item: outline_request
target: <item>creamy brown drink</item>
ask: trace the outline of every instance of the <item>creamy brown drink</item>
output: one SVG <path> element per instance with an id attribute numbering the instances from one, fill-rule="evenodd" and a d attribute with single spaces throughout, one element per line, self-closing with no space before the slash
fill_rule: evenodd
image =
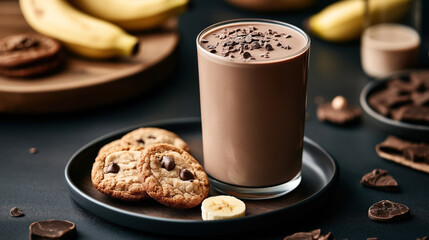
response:
<path id="1" fill-rule="evenodd" d="M 415 67 L 418 61 L 418 51 L 420 44 L 420 38 L 417 32 L 413 29 L 405 25 L 384 23 L 375 25 L 368 28 L 363 33 L 361 41 L 361 61 L 363 69 L 368 76 L 376 77 L 380 77 L 402 70 Z"/>
<path id="2" fill-rule="evenodd" d="M 214 179 L 223 183 L 247 187 L 264 187 L 286 184 L 292 180 L 295 184 L 291 190 L 299 184 L 302 159 L 303 139 L 305 115 L 307 74 L 310 40 L 303 31 L 291 25 L 275 21 L 250 19 L 224 22 L 208 28 L 201 32 L 197 39 L 204 159 L 204 166 L 208 174 Z"/>

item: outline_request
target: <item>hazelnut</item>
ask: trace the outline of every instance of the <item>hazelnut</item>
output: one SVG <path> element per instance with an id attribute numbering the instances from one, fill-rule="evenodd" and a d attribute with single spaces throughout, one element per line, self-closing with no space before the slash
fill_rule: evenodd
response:
<path id="1" fill-rule="evenodd" d="M 341 110 L 345 108 L 347 105 L 347 101 L 343 96 L 339 95 L 340 96 L 336 96 L 332 101 L 331 104 L 333 108 L 333 109 L 337 110 Z"/>

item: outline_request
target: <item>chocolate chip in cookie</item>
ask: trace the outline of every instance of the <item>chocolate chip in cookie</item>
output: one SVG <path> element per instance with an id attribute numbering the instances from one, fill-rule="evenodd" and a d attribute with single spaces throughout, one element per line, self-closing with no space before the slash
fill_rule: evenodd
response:
<path id="1" fill-rule="evenodd" d="M 208 177 L 203 168 L 189 153 L 180 148 L 173 145 L 160 143 L 146 147 L 143 152 L 143 158 L 139 159 L 138 168 L 140 176 L 140 180 L 143 184 L 146 191 L 150 197 L 167 206 L 174 208 L 191 208 L 200 204 L 209 194 L 209 184 Z M 174 168 L 168 167 L 171 163 L 174 159 Z"/>

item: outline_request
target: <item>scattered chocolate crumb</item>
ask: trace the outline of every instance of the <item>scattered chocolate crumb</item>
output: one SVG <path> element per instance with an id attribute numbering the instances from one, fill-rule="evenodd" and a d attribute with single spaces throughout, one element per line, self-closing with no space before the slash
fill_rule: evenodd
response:
<path id="1" fill-rule="evenodd" d="M 208 40 L 204 39 L 201 39 L 201 43 L 208 43 Z"/>
<path id="2" fill-rule="evenodd" d="M 29 153 L 32 154 L 36 154 L 37 153 L 37 149 L 34 147 L 33 147 L 29 149 Z"/>
<path id="3" fill-rule="evenodd" d="M 214 49 L 211 49 L 210 52 L 211 53 L 215 53 L 218 52 Z"/>
<path id="4" fill-rule="evenodd" d="M 23 210 L 17 207 L 14 207 L 10 209 L 10 215 L 13 217 L 19 217 L 24 216 L 24 214 Z"/>
<path id="5" fill-rule="evenodd" d="M 286 38 L 291 38 L 292 36 L 288 34 L 288 35 L 283 36 Z"/>

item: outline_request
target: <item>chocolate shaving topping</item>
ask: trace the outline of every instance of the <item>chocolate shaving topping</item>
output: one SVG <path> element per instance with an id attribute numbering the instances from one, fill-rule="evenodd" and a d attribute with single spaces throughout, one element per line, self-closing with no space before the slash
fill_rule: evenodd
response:
<path id="1" fill-rule="evenodd" d="M 291 235 L 285 237 L 283 240 L 333 240 L 334 238 L 331 232 L 329 232 L 325 235 L 322 235 L 321 233 L 321 229 L 315 229 L 315 230 L 308 232 L 297 232 Z"/>
<path id="2" fill-rule="evenodd" d="M 289 45 L 280 43 L 278 38 L 289 38 L 293 36 L 283 33 L 279 33 L 271 29 L 264 32 L 257 31 L 257 28 L 253 26 L 248 26 L 250 27 L 231 29 L 226 28 L 218 32 L 211 33 L 214 37 L 221 40 L 215 44 L 209 44 L 206 47 L 210 53 L 215 53 L 221 56 L 225 57 L 236 58 L 231 53 L 237 52 L 241 57 L 240 59 L 247 61 L 252 60 L 256 60 L 256 58 L 252 57 L 251 53 L 245 50 L 250 50 L 261 49 L 261 51 L 271 51 L 275 50 L 273 45 L 279 49 L 291 49 Z M 208 43 L 209 40 L 203 38 L 199 41 L 202 43 Z M 260 54 L 260 57 L 265 58 L 269 58 L 268 54 Z M 270 44 L 271 40 L 278 42 L 274 44 Z M 220 45 L 221 49 L 216 48 Z"/>

